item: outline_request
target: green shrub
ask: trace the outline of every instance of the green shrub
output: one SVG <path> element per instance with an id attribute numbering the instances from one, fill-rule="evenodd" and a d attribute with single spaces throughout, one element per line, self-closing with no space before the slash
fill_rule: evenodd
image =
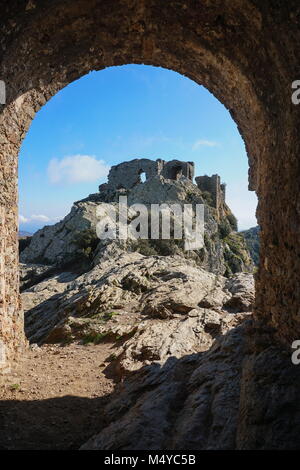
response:
<path id="1" fill-rule="evenodd" d="M 231 227 L 234 231 L 238 231 L 238 223 L 237 218 L 233 215 L 235 214 L 232 213 L 228 214 L 227 219 Z"/>
<path id="2" fill-rule="evenodd" d="M 145 256 L 154 256 L 158 255 L 158 254 L 154 247 L 150 245 L 149 240 L 146 240 L 140 239 L 136 241 L 133 246 L 134 251 L 136 251 L 141 254 Z"/>
<path id="3" fill-rule="evenodd" d="M 147 240 L 139 239 L 134 243 L 133 247 L 134 251 L 138 252 L 145 256 L 171 256 L 177 254 L 179 250 L 184 250 L 184 244 L 183 240 L 169 239 L 171 240 Z"/>
<path id="4" fill-rule="evenodd" d="M 179 247 L 180 249 L 182 240 L 177 240 L 172 239 L 168 240 L 151 240 L 152 245 L 160 256 L 170 256 L 174 255 L 178 253 L 178 249 Z"/>
<path id="5" fill-rule="evenodd" d="M 21 386 L 19 385 L 21 384 L 16 384 L 18 383 L 10 385 L 10 389 L 11 391 L 15 391 L 19 390 Z"/>
<path id="6" fill-rule="evenodd" d="M 110 312 L 105 312 L 102 318 L 103 318 L 104 321 L 108 321 L 112 319 L 113 317 L 118 315 L 120 313 L 116 312 L 113 312 L 114 311 Z"/>
<path id="7" fill-rule="evenodd" d="M 91 228 L 84 230 L 80 232 L 76 232 L 74 237 L 73 242 L 78 248 L 80 253 L 84 255 L 85 257 L 90 259 L 92 256 L 99 242 L 97 235 L 95 230 Z"/>
<path id="8" fill-rule="evenodd" d="M 259 264 L 259 256 L 260 246 L 259 237 L 260 229 L 259 227 L 255 227 L 248 230 L 241 232 L 241 233 L 245 239 L 248 249 L 253 260 L 256 266 L 260 265 Z"/>
<path id="9" fill-rule="evenodd" d="M 212 206 L 213 206 L 213 198 L 211 193 L 207 191 L 203 191 L 202 194 L 201 194 L 203 198 L 207 205 Z"/>
<path id="10" fill-rule="evenodd" d="M 204 242 L 206 249 L 207 247 L 208 252 L 211 248 L 212 243 L 210 237 L 206 234 L 208 233 L 204 233 Z"/>
<path id="11" fill-rule="evenodd" d="M 218 228 L 219 234 L 221 239 L 225 239 L 231 232 L 232 230 L 231 226 L 227 220 L 228 219 L 224 219 L 218 226 Z"/>
<path id="12" fill-rule="evenodd" d="M 91 343 L 95 344 L 99 344 L 107 335 L 109 333 L 105 332 L 107 333 L 102 333 L 90 334 L 84 337 L 82 341 L 84 345 L 86 345 Z"/>

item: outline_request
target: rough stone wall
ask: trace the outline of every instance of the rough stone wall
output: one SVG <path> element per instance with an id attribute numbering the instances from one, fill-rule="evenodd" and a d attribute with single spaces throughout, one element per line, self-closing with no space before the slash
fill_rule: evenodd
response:
<path id="1" fill-rule="evenodd" d="M 141 182 L 141 174 L 145 173 L 147 179 L 152 178 L 156 176 L 161 173 L 162 165 L 162 161 L 158 160 L 154 161 L 147 159 L 137 159 L 130 161 L 121 163 L 111 168 L 108 177 L 108 182 L 105 189 L 114 190 L 120 189 L 122 188 L 126 189 L 130 189 L 137 184 Z M 101 186 L 99 189 L 101 190 Z"/>
<path id="2" fill-rule="evenodd" d="M 0 206 L 6 222 L 0 228 L 2 267 L 1 340 L 6 349 L 8 364 L 24 340 L 21 330 L 21 316 L 18 295 L 17 233 L 17 156 L 21 142 L 37 110 L 58 91 L 71 82 L 92 70 L 100 70 L 108 66 L 132 63 L 141 63 L 165 67 L 183 74 L 209 89 L 229 110 L 244 138 L 249 159 L 249 187 L 257 192 L 259 200 L 257 215 L 261 231 L 261 263 L 257 277 L 256 320 L 255 336 L 260 337 L 263 326 L 272 332 L 272 338 L 290 350 L 291 342 L 300 337 L 300 177 L 300 163 L 299 108 L 291 103 L 291 83 L 300 78 L 300 5 L 298 0 L 215 0 L 192 1 L 130 0 L 45 0 L 41 3 L 34 0 L 0 0 L 0 78 L 7 84 L 7 105 L 0 107 Z M 240 409 L 245 409 L 248 397 L 246 392 Z M 256 346 L 259 354 L 265 343 L 257 341 Z M 256 375 L 255 368 L 250 379 Z"/>
<path id="3" fill-rule="evenodd" d="M 217 210 L 218 214 L 221 216 L 223 212 L 224 202 L 225 204 L 226 190 L 226 185 L 221 183 L 221 179 L 219 175 L 213 175 L 210 177 L 206 175 L 200 176 L 195 179 L 196 183 L 198 187 L 201 191 L 208 192 L 212 195 L 213 201 L 213 205 Z"/>
<path id="4" fill-rule="evenodd" d="M 164 160 L 158 159 L 155 161 L 148 159 L 135 159 L 130 161 L 121 163 L 111 167 L 108 177 L 108 182 L 98 187 L 100 191 L 106 190 L 104 191 L 110 190 L 114 191 L 120 189 L 131 189 L 137 184 L 141 183 L 141 174 L 145 172 L 146 180 L 150 179 L 156 176 L 161 175 L 167 179 L 171 179 L 175 180 L 181 176 L 184 176 L 192 180 L 194 176 L 194 163 L 190 162 L 184 162 L 176 160 L 165 162 Z"/>
<path id="5" fill-rule="evenodd" d="M 17 232 L 18 234 L 17 185 L 17 157 L 18 147 L 15 142 L 16 136 L 16 123 L 11 119 L 2 119 L 0 115 L 0 182 L 1 186 L 0 203 L 0 373 L 9 369 L 13 361 L 24 348 L 25 344 L 23 314 L 20 304 L 19 293 L 18 245 Z M 2 138 L 5 134 L 6 139 Z"/>
<path id="6" fill-rule="evenodd" d="M 221 185 L 221 193 L 223 201 L 224 202 L 226 202 L 226 184 L 224 183 L 222 184 Z"/>
<path id="7" fill-rule="evenodd" d="M 164 162 L 162 172 L 162 176 L 163 176 L 167 179 L 175 180 L 183 176 L 187 178 L 192 181 L 193 181 L 194 177 L 194 163 L 192 162 L 184 162 L 176 160 L 173 160 L 168 162 Z"/>

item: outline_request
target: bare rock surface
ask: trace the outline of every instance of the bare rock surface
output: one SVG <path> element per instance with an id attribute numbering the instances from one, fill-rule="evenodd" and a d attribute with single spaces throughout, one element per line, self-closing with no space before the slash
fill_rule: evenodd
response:
<path id="1" fill-rule="evenodd" d="M 99 333 L 108 332 L 113 320 L 122 318 L 124 312 L 133 314 L 135 327 L 139 325 L 136 319 L 137 314 L 142 322 L 148 319 L 172 319 L 177 316 L 182 319 L 195 318 L 202 314 L 203 306 L 221 315 L 223 306 L 233 296 L 226 287 L 226 279 L 208 272 L 197 266 L 192 260 L 188 262 L 179 256 L 169 257 L 147 257 L 137 253 L 115 253 L 115 257 L 102 255 L 102 263 L 96 265 L 92 270 L 74 279 L 75 275 L 71 273 L 61 273 L 34 286 L 22 293 L 22 299 L 25 312 L 25 322 L 28 339 L 33 342 L 42 342 L 56 336 L 69 317 L 77 317 L 91 318 L 101 326 Z M 236 290 L 235 295 L 242 291 L 244 296 L 248 288 L 253 289 L 253 285 L 247 279 L 252 275 L 245 275 Z M 187 317 L 194 309 L 198 313 L 193 317 Z"/>
<path id="2" fill-rule="evenodd" d="M 144 254 L 151 254 L 156 250 L 156 254 L 161 255 L 180 254 L 184 259 L 189 258 L 195 259 L 198 265 L 215 274 L 228 275 L 242 271 L 253 272 L 253 265 L 243 237 L 236 232 L 237 228 L 235 218 L 223 199 L 219 207 L 215 205 L 213 195 L 207 191 L 203 191 L 189 179 L 183 176 L 176 180 L 167 179 L 160 175 L 150 178 L 146 182 L 138 184 L 127 190 L 104 190 L 75 203 L 70 212 L 64 219 L 53 225 L 44 227 L 32 236 L 29 246 L 22 250 L 20 254 L 20 259 L 22 263 L 54 265 L 61 268 L 77 261 L 79 256 L 86 256 L 86 271 L 100 262 L 99 252 L 108 244 L 115 246 L 116 240 L 98 240 L 96 233 L 96 227 L 101 218 L 100 213 L 110 214 L 112 206 L 118 215 L 119 207 L 119 196 L 126 196 L 129 209 L 128 213 L 130 221 L 138 214 L 130 207 L 134 204 L 143 204 L 149 209 L 151 204 L 179 204 L 182 209 L 184 204 L 192 204 L 195 210 L 196 204 L 203 204 L 205 208 L 205 242 L 203 247 L 197 250 L 186 253 L 182 246 L 182 240 L 167 241 L 160 246 L 149 240 L 123 243 L 122 250 L 127 252 L 138 251 Z M 145 249 L 153 251 L 151 253 L 145 253 Z M 149 229 L 152 224 L 149 219 Z"/>
<path id="3" fill-rule="evenodd" d="M 105 408 L 105 424 L 98 434 L 90 439 L 80 448 L 86 450 L 140 450 L 144 449 L 151 450 L 217 450 L 252 449 L 295 450 L 299 448 L 299 435 L 300 409 L 297 397 L 300 384 L 300 369 L 292 364 L 289 352 L 273 344 L 270 332 L 260 335 L 255 334 L 255 325 L 248 314 L 241 314 L 234 322 L 225 334 L 217 337 L 209 349 L 202 342 L 203 350 L 188 355 L 186 346 L 180 350 L 186 352 L 181 356 L 175 346 L 172 355 L 165 354 L 159 361 L 152 360 L 136 370 L 129 373 Z M 132 340 L 123 346 L 132 353 L 144 351 L 138 341 L 134 345 Z M 164 351 L 168 349 L 168 342 Z"/>
<path id="4" fill-rule="evenodd" d="M 89 201 L 87 202 L 74 204 L 69 214 L 61 221 L 54 225 L 46 226 L 38 231 L 33 235 L 29 246 L 21 252 L 20 257 L 22 263 L 37 263 L 42 262 L 48 264 L 59 264 L 73 257 L 78 251 L 78 247 L 75 242 L 76 234 L 95 226 L 97 221 L 96 214 L 96 203 Z"/>
<path id="5" fill-rule="evenodd" d="M 187 261 L 180 257 L 144 256 L 138 253 L 125 253 L 116 246 L 109 245 L 102 253 L 101 262 L 88 272 L 74 279 L 74 274 L 62 273 L 44 281 L 23 292 L 23 303 L 28 309 L 25 314 L 27 335 L 31 341 L 42 343 L 101 343 L 105 341 L 115 345 L 105 374 L 114 374 L 118 382 L 115 392 L 105 409 L 102 431 L 89 440 L 82 448 L 91 449 L 233 448 L 235 444 L 240 386 L 241 365 L 244 357 L 244 326 L 250 314 L 243 309 L 239 312 L 231 313 L 225 306 L 234 295 L 247 300 L 253 297 L 253 285 L 250 274 L 236 277 L 230 280 L 203 270 L 193 260 Z"/>
<path id="6" fill-rule="evenodd" d="M 236 437 L 242 364 L 245 355 L 244 326 L 240 326 L 219 339 L 210 350 L 191 354 L 186 354 L 180 358 L 172 356 L 161 363 L 152 363 L 141 368 L 124 382 L 123 389 L 106 407 L 106 419 L 109 423 L 102 431 L 87 442 L 81 449 L 130 449 L 134 450 L 145 449 L 155 450 L 166 449 L 234 449 L 236 445 Z"/>
<path id="7" fill-rule="evenodd" d="M 246 273 L 238 273 L 233 276 L 226 282 L 225 286 L 231 295 L 231 296 L 226 303 L 226 307 L 234 311 L 250 311 L 252 310 L 255 298 L 255 294 L 254 277 Z"/>
<path id="8" fill-rule="evenodd" d="M 30 341 L 48 348 L 47 343 L 59 343 L 53 348 L 79 346 L 77 361 L 86 360 L 83 347 L 98 348 L 99 356 L 93 353 L 88 358 L 102 358 L 102 375 L 115 381 L 114 392 L 101 401 L 101 420 L 96 420 L 92 429 L 85 428 L 77 432 L 75 442 L 55 444 L 58 448 L 70 448 L 82 444 L 81 449 L 129 450 L 140 449 L 154 450 L 165 449 L 295 449 L 299 447 L 300 408 L 297 404 L 297 391 L 300 385 L 300 369 L 293 366 L 288 353 L 275 346 L 271 330 L 260 328 L 259 335 L 251 314 L 254 298 L 254 283 L 252 274 L 238 273 L 228 278 L 204 270 L 192 259 L 188 260 L 178 256 L 145 256 L 137 252 L 125 252 L 121 244 L 113 243 L 97 250 L 98 261 L 87 273 L 61 272 L 45 278 L 21 293 L 25 309 L 26 329 Z M 51 429 L 40 423 L 42 432 L 53 437 Z M 21 431 L 17 431 L 18 444 L 26 440 Z M 30 266 L 31 272 L 40 274 L 39 267 Z M 71 364 L 65 375 L 69 377 L 75 365 Z M 49 448 L 52 444 L 41 442 L 39 448 Z M 46 267 L 40 271 L 42 276 L 49 274 Z M 16 432 L 13 423 L 6 428 Z M 40 392 L 47 396 L 50 392 L 44 389 Z M 5 441 L 4 447 L 13 448 Z M 28 413 L 22 419 L 29 420 Z M 106 380 L 99 374 L 104 385 Z M 7 394 L 16 393 L 6 389 Z"/>
<path id="9" fill-rule="evenodd" d="M 29 245 L 21 253 L 22 301 L 25 312 L 25 331 L 30 342 L 42 346 L 49 344 L 102 346 L 110 344 L 112 350 L 103 372 L 108 377 L 113 376 L 117 383 L 115 391 L 105 410 L 101 433 L 91 438 L 82 448 L 100 449 L 233 448 L 236 440 L 242 363 L 245 356 L 245 326 L 249 321 L 254 301 L 254 284 L 252 274 L 239 272 L 253 267 L 243 241 L 233 228 L 235 219 L 225 201 L 218 177 L 219 198 L 214 192 L 208 193 L 191 182 L 193 166 L 185 165 L 181 169 L 188 177 L 182 175 L 174 180 L 166 179 L 160 174 L 147 179 L 143 184 L 135 181 L 139 176 L 139 168 L 134 167 L 131 187 L 116 189 L 120 182 L 113 179 L 113 185 L 102 185 L 99 193 L 75 203 L 69 215 L 59 223 L 41 230 L 34 235 Z M 99 206 L 105 214 L 111 203 L 118 213 L 119 195 L 128 196 L 128 204 L 192 203 L 205 205 L 205 242 L 202 249 L 186 252 L 181 244 L 173 240 L 155 242 L 151 240 L 99 240 L 96 235 L 97 213 Z M 129 219 L 135 215 L 129 210 Z"/>

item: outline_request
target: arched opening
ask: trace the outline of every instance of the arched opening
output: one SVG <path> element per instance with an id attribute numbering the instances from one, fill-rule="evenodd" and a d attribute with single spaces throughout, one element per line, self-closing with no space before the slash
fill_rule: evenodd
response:
<path id="1" fill-rule="evenodd" d="M 147 179 L 159 174 L 173 182 L 182 178 L 196 183 L 212 206 L 221 213 L 225 211 L 218 206 L 227 203 L 240 222 L 239 231 L 255 225 L 255 199 L 251 198 L 252 207 L 247 207 L 247 175 L 247 158 L 241 137 L 227 110 L 205 89 L 184 77 L 165 69 L 136 65 L 108 69 L 90 74 L 71 84 L 49 102 L 36 117 L 27 137 L 23 142 L 20 163 L 21 179 L 20 210 L 21 230 L 33 231 L 61 220 L 69 211 L 73 203 L 96 193 L 99 184 L 100 193 L 104 194 L 107 188 L 116 189 L 122 193 L 141 182 L 141 175 L 145 175 Z M 30 213 L 23 202 L 26 198 L 29 207 L 29 194 L 32 194 Z M 221 179 L 228 182 L 227 201 Z M 127 95 L 119 108 L 118 101 L 126 89 Z M 34 172 L 39 173 L 32 191 L 32 180 Z M 53 213 L 51 198 L 60 209 Z M 85 97 L 95 95 L 93 102 L 89 103 Z M 108 183 L 103 183 L 111 165 Z M 27 258 L 25 262 L 35 262 L 35 258 Z M 127 91 L 129 85 L 136 93 Z M 197 176 L 202 174 L 213 174 L 213 176 Z M 160 91 L 154 95 L 153 87 Z M 147 83 L 152 83 L 150 93 Z M 46 236 L 45 247 L 50 242 Z M 160 155 L 167 159 L 156 159 Z M 217 170 L 222 177 L 214 174 Z M 168 116 L 172 116 L 167 126 Z M 133 159 L 137 162 L 127 162 Z"/>
<path id="2" fill-rule="evenodd" d="M 0 271 L 1 318 L 0 367 L 5 371 L 24 343 L 23 323 L 18 290 L 17 217 L 17 162 L 20 145 L 36 112 L 60 89 L 92 70 L 100 70 L 108 66 L 132 63 L 160 66 L 176 71 L 205 86 L 229 109 L 244 139 L 249 159 L 249 187 L 259 195 L 258 220 L 261 227 L 261 263 L 256 282 L 257 292 L 255 314 L 255 331 L 267 333 L 269 346 L 275 338 L 288 349 L 300 331 L 298 310 L 300 302 L 299 281 L 299 181 L 295 176 L 299 170 L 297 123 L 298 117 L 297 110 L 291 105 L 289 84 L 296 74 L 297 14 L 288 16 L 283 6 L 276 4 L 268 6 L 244 0 L 213 5 L 208 1 L 184 5 L 180 2 L 110 2 L 76 0 L 64 2 L 48 2 L 38 5 L 32 3 L 20 13 L 16 2 L 7 5 L 3 13 L 4 43 L 1 65 L 1 76 L 5 76 L 7 87 L 7 102 L 1 109 L 0 124 L 1 182 Z M 242 386 L 240 436 L 247 423 L 247 393 Z M 250 382 L 251 393 L 257 392 L 258 387 L 250 380 L 251 372 L 244 378 Z M 254 342 L 253 350 L 260 351 L 266 343 Z M 14 31 L 11 20 L 14 16 L 19 27 Z M 258 46 L 263 53 L 257 55 Z M 293 28 L 289 28 L 289 21 L 293 23 Z M 274 70 L 280 71 L 277 77 Z"/>
<path id="3" fill-rule="evenodd" d="M 22 264 L 21 297 L 25 315 L 25 332 L 30 344 L 43 344 L 42 351 L 49 347 L 49 362 L 53 356 L 52 371 L 56 384 L 61 382 L 60 389 L 64 393 L 69 377 L 69 359 L 76 352 L 78 361 L 81 346 L 84 359 L 91 353 L 95 340 L 98 360 L 108 357 L 109 340 L 104 344 L 99 340 L 106 332 L 94 333 L 88 324 L 93 316 L 108 326 L 112 312 L 116 324 L 134 299 L 142 292 L 145 297 L 154 286 L 150 280 L 148 286 L 123 273 L 121 268 L 119 275 L 121 287 L 117 290 L 128 297 L 121 309 L 110 299 L 110 306 L 98 296 L 102 288 L 109 289 L 106 284 L 101 288 L 98 281 L 109 274 L 98 271 L 92 285 L 99 307 L 91 313 L 82 293 L 91 287 L 80 276 L 90 276 L 93 266 L 89 265 L 97 251 L 98 244 L 94 233 L 82 228 L 89 212 L 102 194 L 105 205 L 124 193 L 135 203 L 143 202 L 141 176 L 147 175 L 147 192 L 157 203 L 178 202 L 176 198 L 178 187 L 182 198 L 187 184 L 186 199 L 190 203 L 188 188 L 200 194 L 201 185 L 193 177 L 206 172 L 223 171 L 233 163 L 230 159 L 236 145 L 235 171 L 239 160 L 244 160 L 242 167 L 245 190 L 247 175 L 247 160 L 242 140 L 229 114 L 208 91 L 187 79 L 167 70 L 137 65 L 107 69 L 82 78 L 85 87 L 78 82 L 71 84 L 51 99 L 36 116 L 22 146 L 19 158 L 20 181 L 23 188 L 24 173 L 29 166 L 30 172 L 27 184 L 20 194 L 20 205 L 25 223 L 22 228 L 30 229 L 30 224 L 39 222 L 41 231 L 31 239 L 33 244 L 21 251 L 20 260 Z M 156 128 L 150 127 L 154 137 L 161 131 L 163 136 L 159 141 L 146 132 L 149 125 L 145 119 L 144 139 L 148 144 L 144 158 L 142 145 L 135 148 L 136 154 L 132 154 L 130 128 L 122 129 L 123 121 L 111 131 L 103 125 L 110 119 L 109 112 L 115 124 L 118 120 L 118 108 L 114 109 L 114 102 L 104 103 L 104 96 L 110 93 L 118 98 L 122 93 L 122 82 L 131 100 L 121 102 L 124 108 L 134 108 L 135 92 L 144 98 L 136 103 L 137 108 L 124 113 L 127 122 L 142 109 L 144 115 L 152 117 L 144 88 L 138 89 L 137 83 L 131 82 L 132 93 L 126 79 L 126 74 L 134 74 L 158 87 L 157 82 L 164 80 L 172 92 L 162 107 L 163 86 L 156 94 L 157 106 L 151 110 L 156 119 Z M 230 229 L 227 217 L 215 216 L 215 211 L 224 206 L 217 194 L 221 189 L 219 178 L 207 177 L 208 185 L 204 186 L 202 195 L 208 193 L 212 200 L 207 202 L 207 210 L 213 210 L 209 221 L 214 228 L 207 232 L 207 246 L 197 252 L 196 264 L 221 277 L 240 272 L 243 268 L 234 262 L 234 252 L 226 253 L 226 265 L 223 251 L 218 254 L 219 262 L 214 262 L 215 252 L 229 234 Z M 177 255 L 178 262 L 186 263 L 181 245 L 175 241 L 141 240 L 134 246 L 129 248 L 125 265 L 134 267 L 130 252 L 144 255 L 161 267 L 168 268 L 169 258 Z M 67 305 L 69 297 L 74 298 L 73 304 L 77 333 L 64 337 L 62 322 L 68 321 L 69 312 L 61 304 Z M 83 103 L 88 95 L 96 95 L 97 88 L 91 84 L 98 78 L 105 74 L 110 77 L 99 91 L 92 104 L 85 109 Z M 84 216 L 74 215 L 63 204 L 70 194 L 74 201 L 81 200 L 79 209 L 85 211 Z M 56 356 L 62 343 L 65 357 L 62 380 L 55 372 Z M 116 149 L 110 160 L 106 155 L 117 137 L 129 132 L 127 140 L 122 139 Z M 57 208 L 66 212 L 50 213 L 48 193 L 58 203 Z M 111 256 L 111 268 L 115 270 L 124 258 L 120 250 L 117 258 Z M 213 124 L 218 121 L 225 130 L 211 129 L 210 141 L 204 140 Z M 218 326 L 208 326 L 206 334 L 214 337 L 219 334 Z M 170 271 L 166 277 L 174 280 L 185 272 L 177 267 L 177 274 Z M 97 371 L 99 381 L 106 387 L 113 386 Z M 88 384 L 93 383 L 94 367 L 85 376 Z M 30 189 L 34 171 L 39 172 L 35 187 Z M 71 391 L 77 395 L 79 381 L 77 375 Z M 75 95 L 77 99 L 75 120 L 72 105 L 68 108 Z M 230 314 L 240 308 L 233 304 L 225 306 Z M 154 180 L 160 174 L 167 183 L 160 185 Z M 223 141 L 225 133 L 236 143 L 231 147 L 227 140 Z M 168 115 L 173 116 L 167 128 L 162 127 Z M 99 145 L 104 134 L 108 140 L 107 146 Z M 55 219 L 56 215 L 68 217 L 65 223 Z M 109 168 L 108 180 L 102 175 L 102 169 Z M 74 239 L 76 243 L 75 259 L 71 259 Z M 96 117 L 93 108 L 99 109 L 101 101 L 101 115 Z M 127 145 L 127 150 L 121 158 L 119 150 Z M 105 257 L 98 254 L 99 264 L 105 263 Z M 74 289 L 74 282 L 82 285 L 77 293 Z M 114 79 L 113 71 L 121 76 L 118 83 Z M 209 305 L 209 301 L 201 299 L 201 306 Z M 136 226 L 137 235 L 142 233 L 140 224 Z M 94 135 L 98 145 L 90 146 Z M 132 128 L 136 133 L 136 121 L 132 120 Z M 73 129 L 66 134 L 63 125 Z M 90 194 L 94 196 L 89 202 L 84 202 Z M 75 313 L 81 302 L 81 313 Z M 165 188 L 168 195 L 158 193 Z M 26 196 L 28 209 L 22 202 Z M 31 216 L 39 213 L 39 221 Z M 168 160 L 156 159 L 159 154 Z M 96 132 L 100 126 L 104 127 L 101 133 Z M 28 367 L 23 363 L 24 376 Z M 140 264 L 138 272 L 146 268 Z M 82 320 L 85 324 L 84 328 L 79 327 Z M 236 182 L 237 176 L 227 183 Z M 226 227 L 222 233 L 222 220 Z M 26 382 L 25 389 L 32 389 Z M 181 104 L 187 100 L 185 109 Z M 48 135 L 50 124 L 52 136 Z M 165 258 L 160 262 L 156 256 Z M 175 108 L 169 109 L 172 101 Z M 92 393 L 87 385 L 87 394 Z M 84 141 L 89 147 L 81 146 Z M 110 90 L 110 83 L 116 87 Z M 148 143 L 157 140 L 156 145 Z M 202 101 L 204 110 L 200 112 Z M 211 108 L 211 118 L 207 117 Z M 167 279 L 162 284 L 168 285 Z M 46 393 L 46 388 L 39 393 Z"/>
<path id="4" fill-rule="evenodd" d="M 147 179 L 146 173 L 143 171 L 141 171 L 140 174 L 139 173 L 141 183 L 144 183 Z"/>

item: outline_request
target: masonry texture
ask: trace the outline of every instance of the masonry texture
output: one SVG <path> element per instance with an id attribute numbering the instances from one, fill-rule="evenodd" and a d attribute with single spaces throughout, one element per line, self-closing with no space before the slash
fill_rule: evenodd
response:
<path id="1" fill-rule="evenodd" d="M 177 180 L 184 177 L 193 183 L 194 178 L 195 168 L 194 162 L 187 162 L 176 160 L 169 161 L 167 162 L 161 159 L 153 160 L 143 158 L 124 162 L 111 167 L 108 177 L 107 183 L 101 184 L 99 188 L 100 193 L 110 191 L 114 192 L 121 189 L 129 190 L 133 188 L 138 184 L 143 182 L 141 175 L 145 174 L 145 182 L 157 176 L 161 176 L 166 179 L 173 180 Z M 221 183 L 221 177 L 218 174 L 210 176 L 207 175 L 195 177 L 195 181 L 199 189 L 203 192 L 209 193 L 212 199 L 212 206 L 216 209 L 219 216 L 223 216 L 223 210 L 226 197 L 226 185 Z"/>
<path id="2" fill-rule="evenodd" d="M 17 160 L 21 143 L 35 114 L 54 94 L 74 80 L 93 70 L 100 70 L 108 66 L 137 63 L 161 66 L 178 72 L 205 86 L 228 108 L 244 139 L 249 159 L 249 187 L 259 195 L 258 220 L 261 227 L 261 263 L 256 282 L 256 334 L 267 330 L 273 339 L 289 351 L 291 342 L 300 337 L 300 163 L 299 108 L 291 103 L 291 83 L 300 77 L 300 5 L 298 0 L 215 0 L 192 1 L 130 0 L 46 0 L 39 2 L 32 0 L 1 0 L 0 5 L 1 14 L 0 55 L 0 78 L 6 82 L 7 104 L 0 106 L 0 232 L 0 287 L 1 291 L 0 316 L 0 368 L 6 369 L 24 343 L 18 292 L 17 225 Z M 246 396 L 250 386 L 243 389 L 242 418 L 239 428 L 245 431 L 249 406 Z M 255 369 L 254 364 L 252 372 L 245 375 L 250 385 Z M 256 347 L 261 349 L 262 343 L 257 341 Z M 248 438 L 255 443 L 255 435 Z"/>
<path id="3" fill-rule="evenodd" d="M 223 215 L 219 213 L 224 205 L 226 198 L 226 185 L 221 183 L 220 176 L 216 174 L 210 177 L 206 175 L 197 177 L 196 179 L 196 183 L 200 190 L 205 191 L 203 192 L 208 192 L 212 195 L 214 208 L 215 207 L 220 215 Z"/>
<path id="4" fill-rule="evenodd" d="M 160 175 L 167 179 L 175 180 L 183 176 L 187 178 L 191 181 L 193 181 L 194 175 L 194 163 L 175 160 L 167 162 L 161 159 L 155 161 L 142 158 L 144 159 L 137 159 L 112 166 L 108 176 L 108 183 L 99 186 L 99 190 L 110 190 L 114 191 L 120 189 L 131 189 L 136 185 L 142 182 L 141 175 L 145 174 L 145 180 L 147 180 Z"/>

